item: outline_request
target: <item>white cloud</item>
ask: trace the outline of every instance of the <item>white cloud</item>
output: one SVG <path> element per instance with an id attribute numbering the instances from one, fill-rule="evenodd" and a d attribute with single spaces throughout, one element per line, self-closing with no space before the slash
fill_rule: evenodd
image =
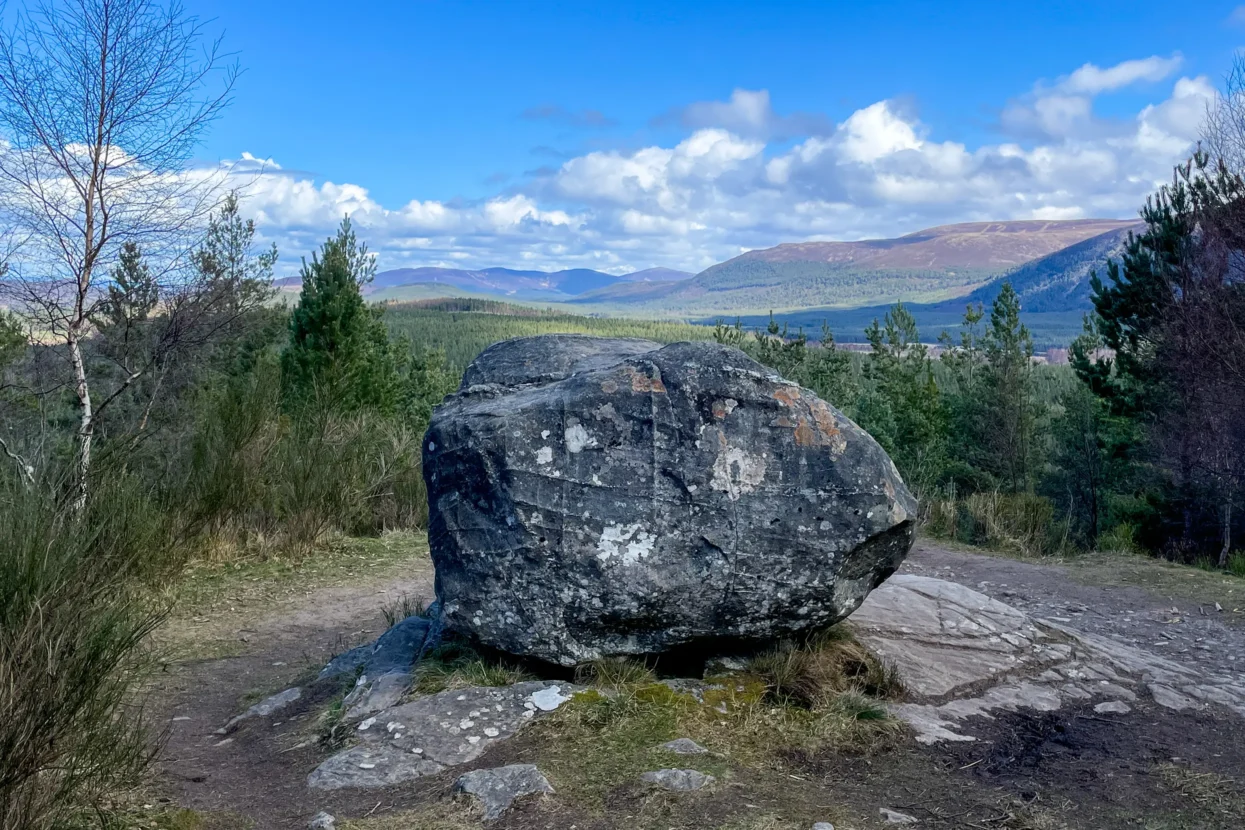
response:
<path id="1" fill-rule="evenodd" d="M 1140 82 L 1157 82 L 1166 78 L 1179 69 L 1183 61 L 1182 56 L 1176 54 L 1169 58 L 1153 56 L 1144 59 L 1128 60 L 1104 69 L 1088 62 L 1059 83 L 1059 87 L 1070 92 L 1093 95 L 1115 90 Z"/>
<path id="2" fill-rule="evenodd" d="M 1156 91 L 1154 100 L 1128 119 L 1102 119 L 1094 113 L 1093 98 L 1134 83 L 1161 81 L 1177 68 L 1179 57 L 1128 61 L 1104 69 L 1087 64 L 1049 86 L 1040 86 L 1003 110 L 999 125 L 1011 136 L 974 146 L 941 139 L 906 108 L 885 100 L 861 108 L 838 123 L 806 132 L 796 143 L 778 143 L 768 93 L 736 91 L 729 102 L 687 108 L 703 122 L 675 145 L 598 151 L 576 156 L 493 198 L 467 204 L 416 199 L 398 208 L 384 207 L 359 185 L 317 181 L 248 155 L 238 167 L 265 171 L 256 176 L 244 205 L 283 252 L 287 270 L 349 213 L 385 268 L 409 265 L 592 267 L 615 272 L 658 265 L 697 270 L 747 249 L 812 238 L 845 239 L 894 235 L 956 221 L 1134 216 L 1149 192 L 1170 179 L 1172 165 L 1188 155 L 1214 88 L 1205 77 L 1183 77 Z"/>

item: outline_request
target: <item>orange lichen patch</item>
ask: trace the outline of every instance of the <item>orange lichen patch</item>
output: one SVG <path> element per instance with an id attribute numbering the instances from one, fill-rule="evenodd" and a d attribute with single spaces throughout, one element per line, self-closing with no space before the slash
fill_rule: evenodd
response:
<path id="1" fill-rule="evenodd" d="M 636 393 L 666 393 L 666 389 L 660 377 L 652 378 L 638 371 L 635 367 L 628 366 L 624 369 L 630 377 L 632 391 Z"/>
<path id="2" fill-rule="evenodd" d="M 788 407 L 793 407 L 801 400 L 801 393 L 798 387 L 780 386 L 773 394 L 774 398 Z"/>
<path id="3" fill-rule="evenodd" d="M 808 409 L 811 419 L 802 416 L 798 417 L 794 435 L 797 445 L 815 447 L 828 447 L 835 456 L 840 455 L 846 448 L 846 439 L 837 425 L 833 412 L 826 403 L 818 399 L 813 399 L 807 403 Z"/>
<path id="4" fill-rule="evenodd" d="M 815 430 L 811 427 L 808 419 L 800 417 L 795 430 L 794 435 L 796 443 L 801 446 L 819 446 L 818 436 Z"/>
<path id="5" fill-rule="evenodd" d="M 782 415 L 771 422 L 771 426 L 790 428 L 796 425 L 786 415 Z"/>
<path id="6" fill-rule="evenodd" d="M 607 394 L 612 394 L 618 391 L 618 385 L 613 379 L 608 379 L 601 384 L 601 390 Z"/>
<path id="7" fill-rule="evenodd" d="M 738 403 L 733 399 L 728 398 L 714 401 L 711 408 L 713 416 L 719 420 L 725 419 L 737 407 Z"/>

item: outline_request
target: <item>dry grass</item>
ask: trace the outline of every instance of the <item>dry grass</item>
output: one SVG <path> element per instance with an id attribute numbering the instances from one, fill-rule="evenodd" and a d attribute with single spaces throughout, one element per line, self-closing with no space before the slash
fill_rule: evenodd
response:
<path id="1" fill-rule="evenodd" d="M 1166 788 L 1180 795 L 1205 813 L 1217 817 L 1241 819 L 1245 816 L 1245 791 L 1234 779 L 1211 772 L 1199 772 L 1188 767 L 1171 764 L 1161 764 L 1153 771 Z"/>
<path id="2" fill-rule="evenodd" d="M 766 683 L 768 697 L 776 702 L 811 709 L 826 708 L 839 697 L 850 694 L 876 699 L 896 699 L 903 694 L 902 682 L 894 668 L 886 666 L 852 637 L 844 627 L 834 627 L 816 635 L 806 643 L 785 642 L 749 662 L 748 671 Z"/>
<path id="3" fill-rule="evenodd" d="M 379 582 L 409 575 L 431 574 L 432 568 L 425 535 L 421 532 L 391 532 L 378 537 L 336 539 L 311 556 L 296 559 L 258 556 L 225 562 L 197 562 L 189 566 L 168 598 L 175 611 L 156 637 L 171 659 L 211 659 L 236 655 L 245 651 L 237 636 L 237 631 L 290 607 L 305 604 L 308 594 L 318 590 Z"/>
<path id="4" fill-rule="evenodd" d="M 476 686 L 500 687 L 534 679 L 517 661 L 503 656 L 486 656 L 467 645 L 450 641 L 428 654 L 418 665 L 412 687 L 412 694 L 423 695 Z"/>
<path id="5" fill-rule="evenodd" d="M 478 830 L 481 826 L 480 812 L 467 798 L 453 801 L 439 802 L 413 810 L 390 813 L 385 815 L 344 821 L 337 826 L 342 830 Z"/>
<path id="6" fill-rule="evenodd" d="M 650 668 L 637 661 L 612 660 L 595 662 L 581 673 L 580 680 L 595 687 L 531 728 L 540 749 L 541 765 L 561 797 L 591 811 L 601 811 L 611 789 L 634 782 L 643 771 L 672 766 L 698 769 L 728 783 L 736 769 L 780 770 L 793 750 L 817 752 L 829 749 L 865 753 L 891 745 L 903 733 L 899 723 L 887 715 L 880 696 L 893 695 L 899 690 L 894 677 L 844 631 L 832 630 L 801 645 L 789 644 L 756 659 L 743 673 L 707 680 L 699 701 L 690 693 L 657 680 Z M 675 756 L 659 746 L 679 736 L 693 739 L 711 751 L 705 755 Z"/>

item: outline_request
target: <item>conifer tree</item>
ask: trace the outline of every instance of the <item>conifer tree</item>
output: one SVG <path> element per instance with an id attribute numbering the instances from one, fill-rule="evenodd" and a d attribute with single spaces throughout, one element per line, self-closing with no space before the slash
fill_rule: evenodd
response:
<path id="1" fill-rule="evenodd" d="M 336 236 L 327 240 L 310 262 L 303 261 L 301 297 L 291 316 L 289 344 L 282 356 L 283 395 L 286 406 L 296 408 L 314 401 L 338 411 L 372 410 L 393 414 L 401 402 L 401 360 L 391 343 L 379 309 L 369 308 L 360 291 L 375 275 L 375 262 L 364 244 L 359 243 L 348 219 L 344 219 Z"/>
<path id="2" fill-rule="evenodd" d="M 983 427 L 982 436 L 989 450 L 989 459 L 999 480 L 1013 493 L 1029 490 L 1033 483 L 1037 405 L 1034 398 L 1033 379 L 1033 343 L 1027 327 L 1020 321 L 1020 299 L 1009 282 L 1004 282 L 991 308 L 989 325 L 983 341 L 985 361 L 982 367 Z"/>

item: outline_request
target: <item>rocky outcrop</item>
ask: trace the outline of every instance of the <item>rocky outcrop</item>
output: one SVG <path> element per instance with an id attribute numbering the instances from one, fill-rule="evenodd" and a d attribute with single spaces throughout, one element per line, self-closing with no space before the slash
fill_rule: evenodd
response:
<path id="1" fill-rule="evenodd" d="M 377 788 L 413 780 L 473 761 L 496 743 L 506 740 L 542 713 L 552 711 L 570 699 L 573 686 L 542 681 L 527 681 L 504 687 L 474 687 L 438 693 L 387 709 L 358 723 L 355 733 L 360 743 L 325 760 L 309 775 L 308 786 L 314 789 Z"/>
<path id="2" fill-rule="evenodd" d="M 921 744 L 973 740 L 973 718 L 991 718 L 992 713 L 1017 710 L 1050 711 L 1095 701 L 1098 713 L 1127 713 L 1128 704 L 1146 694 L 1160 707 L 1179 710 L 1215 705 L 1245 715 L 1245 692 L 1233 678 L 1208 674 L 1108 638 L 1083 632 L 1048 620 L 1038 619 L 960 584 L 934 578 L 904 574 L 896 576 L 870 595 L 850 621 L 858 639 L 900 674 L 910 701 L 890 706 L 893 713 L 910 724 Z"/>
<path id="3" fill-rule="evenodd" d="M 546 778 L 534 764 L 514 764 L 498 768 L 475 770 L 460 776 L 455 783 L 455 791 L 475 797 L 484 809 L 484 820 L 491 821 L 501 817 L 518 798 L 538 794 L 552 794 L 554 790 Z"/>
<path id="4" fill-rule="evenodd" d="M 827 626 L 854 612 L 868 593 L 897 568 L 912 543 L 916 504 L 886 454 L 868 434 L 812 393 L 773 374 L 737 350 L 705 342 L 663 346 L 645 341 L 553 335 L 501 342 L 482 353 L 466 372 L 461 390 L 436 410 L 425 440 L 424 467 L 430 501 L 430 538 L 438 595 L 447 625 L 496 648 L 569 666 L 601 656 L 659 653 L 686 647 L 710 651 Z"/>

